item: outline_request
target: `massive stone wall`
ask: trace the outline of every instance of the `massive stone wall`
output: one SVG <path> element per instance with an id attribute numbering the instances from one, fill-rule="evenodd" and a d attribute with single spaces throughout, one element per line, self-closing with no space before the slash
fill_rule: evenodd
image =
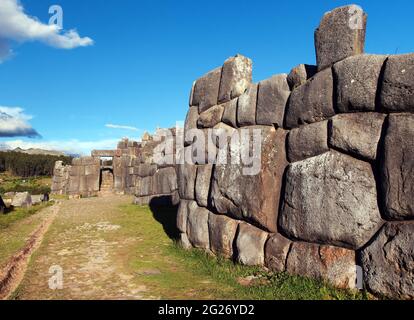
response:
<path id="1" fill-rule="evenodd" d="M 181 244 L 186 248 L 198 248 L 233 259 L 243 264 L 264 266 L 276 272 L 285 272 L 327 280 L 339 287 L 354 288 L 362 267 L 364 285 L 371 293 L 396 298 L 414 298 L 414 98 L 414 54 L 398 55 L 363 54 L 367 17 L 357 6 L 345 6 L 326 13 L 315 33 L 317 65 L 298 65 L 288 74 L 279 74 L 258 83 L 252 83 L 252 61 L 241 55 L 229 58 L 224 64 L 195 81 L 192 87 L 182 142 L 175 130 L 168 136 L 159 131 L 153 136 L 145 134 L 141 142 L 121 141 L 113 152 L 114 188 L 116 192 L 135 194 L 135 204 L 150 204 L 154 201 L 173 206 L 179 203 L 177 221 Z M 95 151 L 90 158 L 78 159 L 69 167 L 56 164 L 53 190 L 58 193 L 93 195 L 99 190 L 99 157 L 108 153 Z M 170 138 L 174 147 L 167 150 L 158 146 Z M 248 165 L 243 161 L 242 151 L 247 151 Z"/>
<path id="2" fill-rule="evenodd" d="M 161 204 L 170 205 L 177 205 L 179 200 L 175 162 L 175 148 L 171 150 L 172 161 L 165 163 L 156 160 L 162 159 L 165 155 L 157 156 L 157 146 L 164 142 L 166 138 L 161 129 L 154 136 L 144 133 L 141 143 L 124 139 L 118 143 L 116 150 L 93 150 L 90 157 L 74 158 L 70 166 L 64 166 L 61 161 L 56 162 L 53 175 L 52 194 L 66 194 L 73 197 L 89 197 L 99 195 L 102 188 L 104 173 L 109 171 L 112 178 L 112 186 L 109 191 L 116 193 L 136 195 L 135 204 L 147 205 L 154 200 Z M 171 129 L 168 139 L 175 145 L 175 129 Z M 112 163 L 107 164 L 107 158 L 112 158 Z"/>
<path id="3" fill-rule="evenodd" d="M 414 54 L 389 56 L 364 54 L 366 15 L 355 6 L 339 8 L 325 14 L 314 36 L 318 66 L 299 65 L 288 74 L 276 75 L 257 84 L 252 83 L 252 62 L 248 58 L 238 55 L 227 60 L 222 67 L 215 69 L 199 79 L 193 85 L 185 127 L 185 153 L 191 155 L 193 162 L 177 165 L 178 184 L 180 200 L 177 222 L 182 245 L 187 248 L 195 247 L 228 257 L 246 265 L 262 265 L 278 272 L 282 271 L 327 280 L 340 287 L 354 288 L 359 266 L 363 268 L 363 282 L 371 293 L 393 297 L 414 299 Z M 261 141 L 260 171 L 253 175 L 244 174 L 242 164 L 218 163 L 216 156 L 194 150 L 198 137 L 202 136 L 217 146 L 217 136 L 207 129 L 223 129 L 229 138 L 247 129 L 250 136 L 255 129 L 260 129 Z M 360 14 L 359 24 L 352 25 L 355 14 Z M 225 156 L 231 157 L 232 148 L 225 148 Z M 241 141 L 237 148 L 247 147 Z"/>

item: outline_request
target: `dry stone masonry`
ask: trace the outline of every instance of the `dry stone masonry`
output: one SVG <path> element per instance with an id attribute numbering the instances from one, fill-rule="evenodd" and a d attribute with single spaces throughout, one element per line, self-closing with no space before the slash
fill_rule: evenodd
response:
<path id="1" fill-rule="evenodd" d="M 255 175 L 245 175 L 240 164 L 186 164 L 177 166 L 180 205 L 177 220 L 182 246 L 202 248 L 217 255 L 222 255 L 247 265 L 262 265 L 276 272 L 286 272 L 326 280 L 339 287 L 354 289 L 358 273 L 358 266 L 362 267 L 364 286 L 374 294 L 395 298 L 414 299 L 414 54 L 391 56 L 364 54 L 364 47 L 367 16 L 358 6 L 345 6 L 326 13 L 315 33 L 317 66 L 299 65 L 288 74 L 276 75 L 257 84 L 252 83 L 252 63 L 248 58 L 238 55 L 227 60 L 223 66 L 207 74 L 194 83 L 184 131 L 197 128 L 201 131 L 218 127 L 224 128 L 229 135 L 244 129 L 261 129 L 261 170 Z M 197 140 L 190 136 L 185 139 L 189 153 Z"/>
<path id="2" fill-rule="evenodd" d="M 184 248 L 198 248 L 230 258 L 242 264 L 264 266 L 276 272 L 284 272 L 326 280 L 341 288 L 355 288 L 356 280 L 361 281 L 370 292 L 392 298 L 414 299 L 414 54 L 391 56 L 364 54 L 367 15 L 357 6 L 352 5 L 339 8 L 325 14 L 315 32 L 316 66 L 300 64 L 287 74 L 275 75 L 256 84 L 252 82 L 252 61 L 241 55 L 229 58 L 225 63 L 194 82 L 190 96 L 190 104 L 184 127 L 183 147 L 179 152 L 175 145 L 169 164 L 154 164 L 160 139 L 145 134 L 141 142 L 122 141 L 114 152 L 113 163 L 114 191 L 135 194 L 137 204 L 148 204 L 155 199 L 163 199 L 172 206 L 178 203 L 177 228 L 180 233 L 179 240 Z M 69 168 L 56 163 L 53 191 L 59 193 L 94 195 L 99 191 L 102 166 L 97 153 L 91 157 L 76 159 Z M 259 162 L 259 171 L 228 160 L 235 157 L 237 148 L 251 151 L 258 147 L 260 156 L 252 159 Z M 224 143 L 246 133 L 251 138 L 259 132 L 260 143 L 239 142 L 228 146 Z M 209 152 L 198 148 L 199 141 L 205 141 Z M 358 278 L 360 267 L 363 271 L 362 279 Z M 192 161 L 180 161 L 189 157 Z"/>
<path id="3" fill-rule="evenodd" d="M 177 204 L 179 200 L 175 162 L 169 165 L 157 164 L 153 161 L 156 156 L 156 147 L 163 141 L 145 132 L 140 143 L 126 139 L 119 142 L 116 150 L 93 150 L 91 156 L 73 159 L 72 165 L 64 167 L 60 161 L 56 162 L 52 186 L 52 193 L 57 194 L 66 194 L 73 197 L 86 197 L 97 196 L 103 192 L 111 192 L 135 195 L 135 204 L 148 205 L 155 198 L 162 199 L 165 204 Z M 113 159 L 108 161 L 108 157 Z M 170 139 L 174 139 L 173 135 Z"/>

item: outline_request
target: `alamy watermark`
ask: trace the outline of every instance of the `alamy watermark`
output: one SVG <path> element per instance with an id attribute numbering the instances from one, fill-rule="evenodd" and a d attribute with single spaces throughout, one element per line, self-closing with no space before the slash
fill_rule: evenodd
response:
<path id="1" fill-rule="evenodd" d="M 49 25 L 56 25 L 60 31 L 61 30 L 63 29 L 63 8 L 59 5 L 53 5 L 49 7 L 49 11 L 48 11 L 51 16 L 49 20 Z"/>
<path id="2" fill-rule="evenodd" d="M 349 18 L 348 25 L 349 23 L 349 28 L 353 30 L 362 30 L 364 27 L 364 14 L 363 10 L 360 6 L 356 5 L 351 5 L 348 10 Z"/>
<path id="3" fill-rule="evenodd" d="M 161 165 L 186 164 L 207 164 L 226 165 L 228 164 L 241 166 L 242 175 L 257 175 L 261 170 L 261 164 L 262 148 L 264 133 L 263 129 L 257 128 L 227 129 L 223 128 L 211 129 L 191 129 L 185 131 L 178 122 L 174 131 L 167 129 L 160 129 L 154 136 L 154 140 L 160 142 L 154 150 L 153 159 L 155 164 Z M 186 142 L 189 146 L 185 148 Z"/>
<path id="4" fill-rule="evenodd" d="M 59 290 L 63 289 L 63 270 L 61 266 L 57 265 L 54 265 L 49 268 L 49 274 L 51 274 L 51 276 L 48 280 L 48 285 L 51 290 Z"/>

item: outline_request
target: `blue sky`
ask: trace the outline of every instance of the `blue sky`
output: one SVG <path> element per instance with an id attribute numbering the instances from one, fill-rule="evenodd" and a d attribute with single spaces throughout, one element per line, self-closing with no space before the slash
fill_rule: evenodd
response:
<path id="1" fill-rule="evenodd" d="M 51 5 L 58 4 L 64 9 L 63 26 L 65 30 L 76 29 L 81 37 L 91 37 L 93 45 L 70 49 L 57 48 L 41 41 L 8 41 L 14 53 L 0 65 L 0 106 L 19 107 L 27 120 L 42 137 L 33 139 L 21 137 L 0 138 L 0 144 L 61 148 L 87 152 L 94 144 L 98 147 L 115 147 L 115 141 L 124 136 L 139 137 L 145 130 L 152 131 L 158 126 L 169 127 L 184 119 L 188 106 L 188 97 L 192 82 L 208 71 L 222 64 L 225 59 L 238 53 L 248 56 L 254 63 L 253 75 L 256 82 L 278 73 L 288 73 L 292 67 L 300 63 L 315 64 L 313 33 L 324 12 L 351 2 L 345 1 L 256 1 L 249 0 L 223 1 L 117 0 L 20 0 L 25 13 L 47 24 L 50 16 L 48 10 Z M 388 54 L 414 52 L 413 21 L 414 1 L 356 1 L 368 14 L 366 52 Z M 135 127 L 140 130 L 108 128 L 106 124 Z"/>

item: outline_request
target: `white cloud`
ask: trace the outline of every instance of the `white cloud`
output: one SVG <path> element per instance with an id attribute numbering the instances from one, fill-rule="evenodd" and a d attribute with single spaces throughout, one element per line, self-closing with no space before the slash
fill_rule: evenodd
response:
<path id="1" fill-rule="evenodd" d="M 135 127 L 131 126 L 121 125 L 111 124 L 107 124 L 104 126 L 108 128 L 119 129 L 135 131 L 139 131 L 139 129 Z"/>
<path id="2" fill-rule="evenodd" d="M 28 122 L 32 117 L 24 113 L 24 109 L 17 107 L 8 107 L 0 106 L 0 137 L 16 137 L 20 136 L 29 137 L 40 137 L 39 133 L 34 129 L 32 127 Z"/>
<path id="3" fill-rule="evenodd" d="M 88 46 L 93 44 L 93 40 L 88 37 L 80 37 L 76 30 L 74 29 L 61 33 L 57 25 L 52 24 L 52 25 L 41 23 L 36 17 L 32 17 L 26 14 L 23 7 L 18 0 L 0 0 L 0 55 L 0 63 L 11 51 L 3 49 L 7 47 L 7 40 L 22 42 L 29 41 L 40 41 L 54 47 L 64 49 L 72 49 L 78 47 Z"/>

